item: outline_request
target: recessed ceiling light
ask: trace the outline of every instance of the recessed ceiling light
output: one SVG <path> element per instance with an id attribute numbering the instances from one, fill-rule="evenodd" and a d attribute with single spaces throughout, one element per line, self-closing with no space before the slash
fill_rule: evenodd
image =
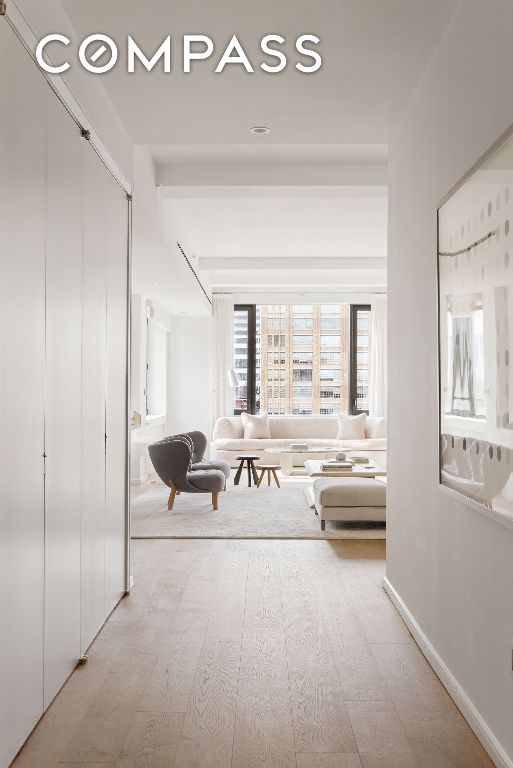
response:
<path id="1" fill-rule="evenodd" d="M 155 287 L 159 287 L 160 283 L 159 282 L 155 282 L 154 285 Z"/>
<path id="2" fill-rule="evenodd" d="M 263 126 L 255 126 L 250 129 L 251 134 L 259 135 L 266 134 L 270 133 L 270 128 Z"/>

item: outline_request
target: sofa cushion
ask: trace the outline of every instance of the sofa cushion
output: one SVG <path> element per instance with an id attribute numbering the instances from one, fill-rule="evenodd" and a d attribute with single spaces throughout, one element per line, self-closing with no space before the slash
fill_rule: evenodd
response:
<path id="1" fill-rule="evenodd" d="M 354 415 L 338 414 L 338 428 L 337 439 L 342 440 L 365 439 L 365 426 L 367 415 L 363 412 L 362 414 Z"/>
<path id="2" fill-rule="evenodd" d="M 219 438 L 213 441 L 212 445 L 214 449 L 222 451 L 231 451 L 246 452 L 254 450 L 279 449 L 287 450 L 290 446 L 291 442 L 290 438 L 274 439 L 258 439 L 248 440 L 242 438 Z M 333 439 L 305 439 L 304 442 L 311 448 L 323 447 L 330 448 L 342 451 L 357 451 L 361 453 L 373 450 L 386 450 L 387 446 L 387 439 L 340 441 Z"/>
<path id="3" fill-rule="evenodd" d="M 379 438 L 387 438 L 387 421 L 386 417 L 367 416 L 365 427 L 365 437 L 370 439 Z"/>
<path id="4" fill-rule="evenodd" d="M 235 439 L 244 437 L 244 431 L 241 416 L 234 416 L 232 417 L 222 417 L 217 420 L 214 428 L 213 439 L 215 440 L 223 438 L 230 438 Z"/>
<path id="5" fill-rule="evenodd" d="M 386 485 L 371 478 L 351 478 L 319 478 L 314 483 L 314 494 L 316 506 L 320 505 L 326 507 L 386 507 Z"/>
<path id="6" fill-rule="evenodd" d="M 336 439 L 338 422 L 336 417 L 324 416 L 277 416 L 269 419 L 271 437 L 275 439 L 288 438 L 292 441 L 314 439 Z"/>
<path id="7" fill-rule="evenodd" d="M 269 418 L 267 413 L 259 415 L 254 415 L 246 413 L 242 413 L 241 416 L 244 432 L 244 440 L 261 439 L 270 439 L 271 437 L 269 426 Z"/>
<path id="8" fill-rule="evenodd" d="M 343 450 L 356 452 L 357 451 L 363 454 L 367 451 L 374 450 L 387 450 L 387 438 L 377 438 L 375 439 L 351 440 L 337 441 L 337 445 Z"/>
<path id="9" fill-rule="evenodd" d="M 255 450 L 277 449 L 288 450 L 292 441 L 288 438 L 278 439 L 255 439 L 249 440 L 243 439 L 233 439 L 227 438 L 213 441 L 213 447 L 218 450 L 227 451 L 242 451 L 240 452 Z M 341 446 L 337 440 L 309 439 L 304 441 L 310 447 L 327 447 L 337 449 Z"/>

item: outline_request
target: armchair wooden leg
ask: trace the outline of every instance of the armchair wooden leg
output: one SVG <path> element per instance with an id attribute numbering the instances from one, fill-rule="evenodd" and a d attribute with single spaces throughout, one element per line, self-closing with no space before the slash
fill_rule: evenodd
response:
<path id="1" fill-rule="evenodd" d="M 218 492 L 214 492 L 213 494 L 212 492 L 212 503 L 214 511 L 218 510 Z"/>
<path id="2" fill-rule="evenodd" d="M 223 489 L 225 492 L 227 487 L 226 480 L 225 478 L 224 487 Z"/>
<path id="3" fill-rule="evenodd" d="M 276 470 L 273 469 L 272 472 L 274 479 L 278 487 L 279 489 L 280 487 L 280 483 L 277 475 Z"/>
<path id="4" fill-rule="evenodd" d="M 168 509 L 170 512 L 173 508 L 175 497 L 179 492 L 178 490 L 172 481 L 171 480 L 170 487 L 171 488 L 168 500 Z"/>

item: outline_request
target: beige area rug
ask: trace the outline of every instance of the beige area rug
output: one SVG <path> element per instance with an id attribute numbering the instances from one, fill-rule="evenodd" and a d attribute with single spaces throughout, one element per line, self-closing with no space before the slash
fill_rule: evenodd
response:
<path id="1" fill-rule="evenodd" d="M 373 523 L 348 524 L 328 521 L 324 533 L 320 528 L 320 520 L 306 500 L 305 490 L 312 487 L 313 482 L 310 478 L 280 476 L 280 489 L 274 485 L 248 488 L 243 482 L 238 486 L 233 486 L 233 478 L 229 478 L 227 491 L 219 495 L 219 509 L 214 513 L 208 494 L 181 494 L 176 500 L 172 512 L 167 510 L 168 488 L 161 483 L 152 482 L 148 490 L 132 499 L 132 538 L 274 538 L 297 539 L 385 539 L 385 524 Z"/>

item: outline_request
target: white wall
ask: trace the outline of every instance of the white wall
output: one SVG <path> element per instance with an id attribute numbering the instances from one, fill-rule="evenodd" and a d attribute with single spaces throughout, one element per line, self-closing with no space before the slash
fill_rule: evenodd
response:
<path id="1" fill-rule="evenodd" d="M 146 147 L 136 146 L 134 150 L 134 179 L 132 282 L 133 291 L 157 302 L 164 308 L 175 315 L 184 310 L 193 315 L 210 315 L 210 303 L 179 249 L 176 241 L 181 243 L 196 271 L 209 291 L 204 275 L 200 274 L 190 242 L 171 204 L 163 199 L 156 186 L 154 162 Z"/>
<path id="2" fill-rule="evenodd" d="M 144 483 L 151 472 L 151 464 L 147 449 L 149 444 L 158 440 L 170 433 L 169 421 L 170 369 L 170 355 L 172 319 L 163 307 L 141 295 L 133 295 L 131 303 L 131 414 L 139 412 L 141 420 L 140 426 L 131 425 L 131 483 L 136 484 Z M 146 366 L 151 356 L 151 351 L 148 347 L 148 314 L 152 316 L 151 324 L 162 334 L 165 347 L 161 352 L 159 380 L 161 385 L 161 409 L 151 417 L 146 415 L 146 396 L 145 391 L 147 384 Z"/>
<path id="3" fill-rule="evenodd" d="M 128 180 L 132 180 L 133 148 L 132 142 L 103 85 L 101 77 L 92 76 L 76 62 L 62 76 L 81 108 L 115 161 Z M 58 32 L 66 35 L 74 41 L 77 37 L 64 11 L 60 0 L 9 0 L 9 5 L 15 4 L 39 40 L 46 34 Z"/>
<path id="4" fill-rule="evenodd" d="M 0 78 L 0 101 L 3 110 L 0 125 L 0 196 L 6 207 L 0 230 L 0 344 L 2 363 L 0 394 L 4 407 L 0 480 L 0 768 L 7 767 L 126 589 L 126 387 L 128 199 L 35 68 L 29 56 L 4 19 L 0 17 L 0 70 L 16 72 L 16 77 Z"/>
<path id="5" fill-rule="evenodd" d="M 212 431 L 211 416 L 215 395 L 212 376 L 213 322 L 211 317 L 180 317 L 173 318 L 171 338 L 171 367 L 169 380 L 170 394 L 170 403 L 169 422 L 172 434 L 197 429 L 203 431 L 210 441 Z"/>
<path id="6" fill-rule="evenodd" d="M 513 676 L 511 669 L 513 626 L 513 532 L 440 491 L 437 484 L 438 431 L 437 426 L 436 211 L 438 202 L 513 121 L 513 48 L 511 41 L 513 6 L 509 0 L 464 0 L 458 11 L 394 134 L 390 149 L 389 273 L 388 278 L 389 314 L 389 420 L 387 570 L 388 579 L 513 762 Z"/>

